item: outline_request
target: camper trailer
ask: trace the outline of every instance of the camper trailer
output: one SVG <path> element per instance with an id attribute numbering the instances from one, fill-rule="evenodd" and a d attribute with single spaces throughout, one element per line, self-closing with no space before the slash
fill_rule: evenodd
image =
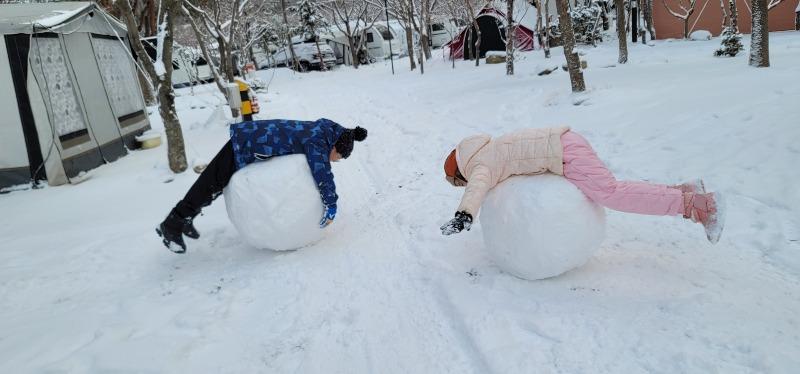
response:
<path id="1" fill-rule="evenodd" d="M 131 149 L 136 148 L 135 137 L 150 128 L 146 110 L 134 64 L 128 45 L 126 27 L 92 2 L 54 2 L 44 3 L 2 5 L 0 16 L 0 111 L 4 116 L 0 124 L 0 188 L 31 182 L 46 181 L 51 185 L 67 184 L 82 172 L 122 157 Z"/>
<path id="2" fill-rule="evenodd" d="M 199 50 L 183 46 L 177 43 L 173 42 L 173 63 L 172 84 L 175 88 L 190 86 L 197 83 L 203 83 L 213 81 L 213 74 L 210 67 L 200 51 Z M 151 61 L 157 60 L 157 37 L 148 37 L 140 39 Z"/>
<path id="3" fill-rule="evenodd" d="M 393 55 L 398 56 L 406 52 L 404 38 L 403 34 L 397 34 L 394 27 L 390 28 L 383 24 L 376 23 L 371 27 L 367 28 L 362 34 L 366 39 L 364 42 L 365 53 L 360 54 L 361 64 L 376 61 L 381 61 L 390 57 L 390 48 Z M 321 40 L 324 40 L 333 50 L 338 61 L 345 64 L 351 64 L 351 55 L 347 38 L 344 33 L 335 27 L 330 27 L 330 33 L 321 35 Z"/>
<path id="4" fill-rule="evenodd" d="M 457 22 L 446 20 L 445 21 L 435 22 L 429 26 L 430 44 L 433 48 L 440 48 L 449 42 L 458 34 L 460 29 L 466 25 L 462 22 Z"/>

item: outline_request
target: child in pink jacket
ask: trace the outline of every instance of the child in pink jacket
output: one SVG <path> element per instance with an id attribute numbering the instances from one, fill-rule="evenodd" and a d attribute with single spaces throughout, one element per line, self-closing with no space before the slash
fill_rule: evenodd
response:
<path id="1" fill-rule="evenodd" d="M 703 225 L 709 242 L 716 243 L 719 239 L 723 226 L 723 220 L 718 211 L 719 193 L 706 193 L 701 180 L 674 186 L 630 181 L 617 181 L 584 138 L 567 127 L 523 129 L 493 139 L 488 135 L 475 135 L 462 140 L 446 159 L 444 167 L 447 180 L 455 186 L 467 186 L 454 219 L 441 227 L 442 233 L 448 235 L 469 229 L 488 191 L 502 181 L 514 175 L 531 175 L 549 172 L 563 176 L 597 204 L 617 211 L 654 215 L 679 215 Z"/>

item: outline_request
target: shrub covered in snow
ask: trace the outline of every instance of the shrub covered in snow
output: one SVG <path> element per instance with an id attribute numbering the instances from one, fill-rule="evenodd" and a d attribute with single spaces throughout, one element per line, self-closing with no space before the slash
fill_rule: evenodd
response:
<path id="1" fill-rule="evenodd" d="M 697 30 L 693 32 L 689 36 L 691 40 L 698 41 L 710 40 L 712 38 L 712 34 L 709 31 L 705 30 Z"/>
<path id="2" fill-rule="evenodd" d="M 581 5 L 573 8 L 570 12 L 572 20 L 576 43 L 594 44 L 596 42 L 602 41 L 601 24 L 597 22 L 601 12 L 600 6 L 593 4 L 589 6 L 585 6 Z"/>
<path id="3" fill-rule="evenodd" d="M 288 155 L 273 158 L 267 161 L 253 163 L 236 172 L 224 192 L 228 215 L 231 221 L 244 240 L 254 247 L 279 251 L 295 249 L 317 242 L 323 238 L 325 230 L 321 229 L 318 224 L 323 212 L 323 205 L 317 188 L 304 155 Z"/>
<path id="4" fill-rule="evenodd" d="M 737 32 L 731 27 L 726 27 L 723 31 L 721 45 L 719 49 L 715 51 L 714 56 L 724 56 L 735 57 L 739 52 L 743 50 L 743 46 L 741 42 L 741 34 Z"/>
<path id="5" fill-rule="evenodd" d="M 603 208 L 592 202 L 572 184 L 561 176 L 551 175 L 515 176 L 501 183 L 489 192 L 481 210 L 480 220 L 485 244 L 491 258 L 502 270 L 524 279 L 535 280 L 556 276 L 586 263 L 599 247 L 605 235 L 605 212 Z"/>

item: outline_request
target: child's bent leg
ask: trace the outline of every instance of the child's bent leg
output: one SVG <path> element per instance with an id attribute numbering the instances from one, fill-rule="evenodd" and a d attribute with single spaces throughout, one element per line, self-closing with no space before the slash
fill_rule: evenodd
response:
<path id="1" fill-rule="evenodd" d="M 222 192 L 227 185 L 236 169 L 235 165 L 233 149 L 229 140 L 221 149 L 203 171 L 181 201 L 177 204 L 176 208 L 181 216 L 186 217 L 193 217 L 197 215 L 203 207 L 210 205 Z"/>
<path id="2" fill-rule="evenodd" d="M 617 181 L 584 138 L 576 133 L 569 131 L 561 136 L 563 148 L 564 170 L 564 177 L 574 184 L 588 197 L 595 202 L 607 208 L 625 212 L 653 215 L 678 215 L 683 214 L 683 194 L 680 190 L 663 185 L 643 182 L 621 182 Z"/>

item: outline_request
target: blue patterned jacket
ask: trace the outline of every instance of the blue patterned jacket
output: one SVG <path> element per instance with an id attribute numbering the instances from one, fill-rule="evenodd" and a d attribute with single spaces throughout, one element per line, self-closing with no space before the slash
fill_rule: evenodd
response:
<path id="1" fill-rule="evenodd" d="M 304 121 L 277 119 L 252 121 L 237 123 L 230 126 L 231 143 L 233 148 L 237 171 L 250 163 L 276 156 L 295 154 L 305 154 L 306 158 L 314 179 L 317 184 L 323 204 L 327 207 L 336 207 L 337 195 L 329 158 L 335 143 L 345 129 L 339 124 L 324 118 L 313 121 Z"/>

